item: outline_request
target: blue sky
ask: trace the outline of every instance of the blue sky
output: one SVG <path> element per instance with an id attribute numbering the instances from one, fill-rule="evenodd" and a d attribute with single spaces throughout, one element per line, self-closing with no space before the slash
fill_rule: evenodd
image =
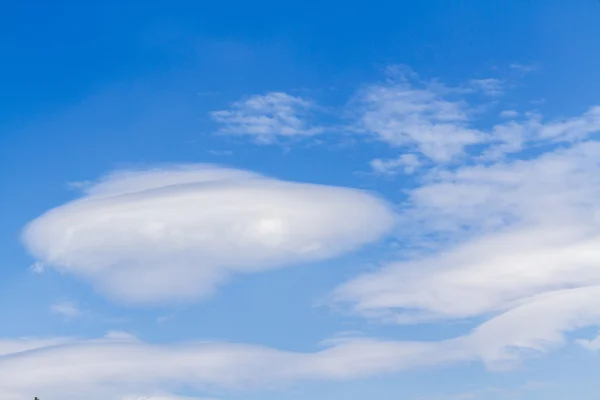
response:
<path id="1" fill-rule="evenodd" d="M 2 92 L 0 108 L 0 400 L 33 399 L 196 400 L 349 399 L 459 400 L 594 398 L 599 388 L 600 260 L 600 102 L 599 3 L 595 1 L 426 1 L 418 2 L 321 3 L 231 2 L 226 4 L 187 2 L 52 4 L 12 2 L 0 16 Z"/>

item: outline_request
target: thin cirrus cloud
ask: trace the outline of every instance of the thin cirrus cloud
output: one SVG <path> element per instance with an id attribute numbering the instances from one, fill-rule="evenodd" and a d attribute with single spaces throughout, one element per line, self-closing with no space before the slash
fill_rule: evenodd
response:
<path id="1" fill-rule="evenodd" d="M 357 94 L 354 113 L 358 116 L 353 129 L 357 132 L 371 135 L 401 152 L 398 157 L 389 159 L 375 159 L 370 163 L 374 171 L 381 174 L 413 173 L 422 164 L 432 164 L 441 165 L 458 164 L 466 157 L 477 157 L 489 161 L 500 160 L 523 151 L 532 145 L 549 145 L 584 140 L 600 130 L 600 107 L 593 107 L 576 117 L 545 121 L 541 114 L 525 112 L 522 116 L 514 110 L 502 112 L 503 121 L 483 128 L 480 120 L 486 116 L 481 102 L 474 102 L 471 91 L 462 87 L 448 87 L 435 82 L 420 82 L 409 76 L 401 75 L 384 83 L 368 85 Z M 494 91 L 494 87 L 501 87 L 501 81 L 494 79 L 484 79 L 470 82 L 466 88 L 474 86 L 488 95 L 501 96 L 501 90 Z M 405 157 L 418 157 L 430 163 L 409 163 L 408 169 Z"/>
<path id="2" fill-rule="evenodd" d="M 330 258 L 355 249 L 384 235 L 396 221 L 391 205 L 373 195 L 360 190 L 281 181 L 249 172 L 206 165 L 184 165 L 167 168 L 116 172 L 87 187 L 83 197 L 49 211 L 30 223 L 24 230 L 23 239 L 30 252 L 47 266 L 83 278 L 111 297 L 125 302 L 144 303 L 198 299 L 209 295 L 233 274 L 249 273 Z"/>
<path id="3" fill-rule="evenodd" d="M 466 240 L 432 255 L 389 265 L 381 271 L 360 277 L 341 286 L 336 295 L 341 300 L 352 301 L 358 311 L 405 309 L 412 310 L 406 315 L 399 313 L 396 318 L 412 320 L 470 317 L 505 308 L 522 298 L 548 290 L 600 283 L 600 211 L 596 200 L 600 195 L 600 143 L 588 142 L 566 150 L 559 150 L 528 161 L 515 161 L 486 166 L 463 167 L 453 172 L 438 173 L 437 180 L 413 190 L 410 194 L 411 207 L 400 218 L 403 223 L 412 227 L 411 231 L 429 235 L 433 233 L 450 235 L 454 238 L 465 236 Z"/>
<path id="4" fill-rule="evenodd" d="M 466 103 L 460 99 L 451 99 L 445 96 L 446 89 L 430 86 L 417 87 L 406 77 L 402 76 L 385 83 L 370 85 L 358 92 L 354 101 L 357 115 L 355 130 L 360 133 L 372 135 L 390 146 L 415 151 L 436 162 L 447 162 L 464 153 L 465 147 L 485 141 L 485 134 L 469 126 L 469 110 Z"/>
<path id="5" fill-rule="evenodd" d="M 370 162 L 370 165 L 374 173 L 384 175 L 396 175 L 401 171 L 405 174 L 409 175 L 415 172 L 424 163 L 415 154 L 407 153 L 408 154 L 403 154 L 394 159 L 375 159 Z"/>
<path id="6" fill-rule="evenodd" d="M 489 161 L 499 160 L 526 150 L 530 145 L 547 145 L 584 140 L 592 134 L 600 131 L 600 107 L 593 107 L 576 117 L 545 121 L 541 115 L 533 112 L 519 113 L 513 110 L 506 110 L 500 113 L 503 121 L 483 127 L 481 121 L 486 118 L 485 107 L 490 105 L 473 96 L 480 93 L 497 98 L 503 95 L 506 82 L 496 78 L 474 79 L 455 87 L 443 85 L 437 81 L 422 81 L 415 73 L 399 68 L 389 68 L 387 81 L 366 85 L 355 93 L 341 114 L 352 115 L 353 119 L 349 125 L 339 122 L 328 128 L 333 131 L 345 131 L 356 135 L 373 137 L 400 152 L 397 157 L 388 159 L 378 158 L 372 160 L 371 167 L 375 173 L 395 175 L 401 172 L 411 174 L 429 164 L 445 165 L 459 162 L 466 157 L 476 156 Z M 310 111 L 318 108 L 314 102 L 280 92 L 257 95 L 233 104 L 231 109 L 211 112 L 211 116 L 220 125 L 219 132 L 227 134 L 248 135 L 261 143 L 274 143 L 281 137 L 305 137 L 324 132 L 325 128 L 315 123 Z"/>
<path id="7" fill-rule="evenodd" d="M 79 317 L 83 315 L 82 311 L 76 303 L 68 301 L 61 301 L 56 303 L 55 303 L 50 306 L 50 312 L 61 316 L 70 319 Z"/>
<path id="8" fill-rule="evenodd" d="M 365 88 L 370 106 L 370 130 L 393 144 L 402 144 L 398 137 L 417 155 L 427 160 L 415 188 L 410 190 L 399 219 L 405 242 L 412 250 L 402 260 L 384 265 L 377 271 L 363 274 L 340 285 L 332 294 L 332 302 L 347 306 L 356 314 L 390 323 L 411 324 L 485 320 L 459 340 L 464 347 L 491 368 L 518 361 L 524 351 L 546 351 L 565 343 L 567 334 L 582 328 L 600 325 L 600 206 L 600 143 L 594 135 L 600 132 L 600 108 L 596 106 L 575 117 L 548 120 L 534 113 L 504 115 L 511 119 L 477 131 L 476 141 L 461 141 L 467 136 L 451 135 L 454 131 L 471 132 L 474 106 L 456 97 L 462 93 L 434 85 L 416 90 L 405 79 Z M 371 163 L 376 172 L 392 175 L 406 168 L 406 153 L 393 160 L 378 159 Z M 434 137 L 430 126 L 445 126 L 449 136 L 441 141 Z M 579 339 L 580 345 L 592 350 L 598 347 L 597 340 Z M 423 139 L 431 139 L 440 149 L 432 154 L 424 145 Z M 469 163 L 460 166 L 460 156 L 468 153 Z M 406 130 L 416 120 L 414 135 Z"/>
<path id="9" fill-rule="evenodd" d="M 417 151 L 425 157 L 437 161 L 448 161 L 464 153 L 465 147 L 485 141 L 485 134 L 469 126 L 471 110 L 463 99 L 449 94 L 478 91 L 495 96 L 501 94 L 502 82 L 496 79 L 483 79 L 470 81 L 466 88 L 451 89 L 437 85 L 417 82 L 413 75 L 397 68 L 389 68 L 389 79 L 385 83 L 368 85 L 353 95 L 346 110 L 340 113 L 338 123 L 328 127 L 329 130 L 373 136 L 395 148 L 404 148 Z M 260 143 L 275 143 L 278 138 L 311 136 L 325 132 L 325 127 L 315 123 L 312 113 L 317 107 L 314 102 L 281 92 L 273 92 L 265 95 L 258 95 L 233 103 L 230 109 L 210 112 L 212 119 L 220 125 L 218 132 L 224 134 L 250 136 Z M 341 122 L 342 114 L 354 115 L 355 119 L 350 125 Z"/>
<path id="10" fill-rule="evenodd" d="M 583 347 L 591 351 L 599 351 L 600 349 L 600 335 L 595 338 L 590 340 L 584 339 L 579 339 L 577 342 Z"/>
<path id="11" fill-rule="evenodd" d="M 503 82 L 501 80 L 494 78 L 486 78 L 484 79 L 474 79 L 469 82 L 470 86 L 475 90 L 480 91 L 489 96 L 493 97 L 502 95 L 504 92 Z"/>
<path id="12" fill-rule="evenodd" d="M 308 100 L 280 92 L 273 92 L 263 95 L 256 95 L 244 100 L 233 103 L 230 109 L 225 110 L 213 111 L 210 116 L 220 125 L 218 132 L 222 134 L 252 137 L 256 142 L 264 144 L 272 143 L 283 137 L 287 138 L 312 136 L 323 132 L 324 128 L 308 122 L 308 117 L 314 110 L 315 104 Z"/>

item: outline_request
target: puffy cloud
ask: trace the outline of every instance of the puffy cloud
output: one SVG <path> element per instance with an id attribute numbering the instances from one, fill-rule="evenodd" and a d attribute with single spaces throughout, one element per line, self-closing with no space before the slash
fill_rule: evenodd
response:
<path id="1" fill-rule="evenodd" d="M 351 250 L 380 237 L 394 224 L 395 216 L 388 204 L 369 193 L 351 189 L 280 181 L 248 172 L 205 165 L 188 165 L 159 169 L 117 172 L 87 187 L 84 197 L 51 210 L 29 224 L 23 232 L 24 242 L 30 251 L 47 265 L 90 281 L 102 291 L 118 299 L 133 302 L 152 302 L 199 298 L 211 294 L 218 285 L 234 273 L 249 273 L 330 258 Z"/>
<path id="2" fill-rule="evenodd" d="M 272 92 L 265 95 L 255 95 L 245 100 L 234 103 L 229 110 L 214 111 L 210 114 L 214 120 L 221 125 L 219 132 L 225 134 L 252 136 L 259 143 L 272 143 L 279 137 L 310 136 L 321 133 L 324 128 L 310 125 L 305 118 L 314 107 L 313 102 L 281 92 Z"/>

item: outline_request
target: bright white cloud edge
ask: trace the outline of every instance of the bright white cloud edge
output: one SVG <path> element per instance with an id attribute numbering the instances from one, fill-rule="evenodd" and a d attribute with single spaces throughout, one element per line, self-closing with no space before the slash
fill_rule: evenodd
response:
<path id="1" fill-rule="evenodd" d="M 438 248 L 425 247 L 419 255 L 383 266 L 380 270 L 361 275 L 339 286 L 332 294 L 333 301 L 347 305 L 355 312 L 363 316 L 401 324 L 435 323 L 445 320 L 486 320 L 459 341 L 468 354 L 475 355 L 487 365 L 494 368 L 513 364 L 530 351 L 544 351 L 565 344 L 565 333 L 600 324 L 600 153 L 600 143 L 590 140 L 555 149 L 526 160 L 513 160 L 488 164 L 434 170 L 426 176 L 424 184 L 409 192 L 409 206 L 400 217 L 401 224 L 412 234 L 412 243 L 418 243 L 422 234 L 427 244 L 436 236 Z M 582 340 L 578 343 L 591 350 L 598 348 L 598 339 Z"/>
<path id="2" fill-rule="evenodd" d="M 590 286 L 600 284 L 600 208 L 596 201 L 600 196 L 600 143 L 592 141 L 557 150 L 527 161 L 518 160 L 484 166 L 461 167 L 452 172 L 443 171 L 430 176 L 428 182 L 410 192 L 410 206 L 401 217 L 401 221 L 414 232 L 452 236 L 450 247 L 434 253 L 387 265 L 379 271 L 360 276 L 340 286 L 334 294 L 336 300 L 350 303 L 356 311 L 365 314 L 384 314 L 398 322 L 411 323 L 435 320 L 474 317 L 509 309 L 528 297 L 554 290 Z"/>
<path id="3" fill-rule="evenodd" d="M 351 251 L 384 235 L 395 224 L 395 215 L 390 204 L 369 193 L 352 189 L 281 181 L 249 172 L 208 165 L 180 165 L 166 168 L 116 172 L 87 187 L 84 197 L 51 210 L 30 223 L 23 232 L 24 242 L 33 255 L 46 265 L 91 281 L 100 290 L 119 300 L 137 303 L 146 303 L 197 299 L 210 295 L 217 286 L 234 274 L 249 273 L 326 259 Z"/>

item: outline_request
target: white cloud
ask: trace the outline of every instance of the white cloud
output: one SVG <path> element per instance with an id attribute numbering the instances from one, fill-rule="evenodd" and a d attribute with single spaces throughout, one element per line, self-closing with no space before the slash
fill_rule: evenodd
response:
<path id="1" fill-rule="evenodd" d="M 71 342 L 72 338 L 22 338 L 18 339 L 0 339 L 0 358 L 7 355 L 19 353 L 38 348 L 50 347 L 66 343 Z"/>
<path id="2" fill-rule="evenodd" d="M 130 338 L 102 338 L 93 340 L 73 340 L 58 346 L 44 345 L 28 351 L 0 356 L 0 391 L 5 398 L 19 398 L 36 394 L 45 400 L 86 398 L 93 399 L 131 399 L 131 393 L 149 393 L 136 398 L 179 398 L 175 396 L 155 397 L 154 393 L 167 393 L 184 386 L 203 392 L 219 389 L 235 389 L 281 385 L 302 380 L 347 380 L 401 369 L 455 361 L 469 357 L 458 350 L 445 349 L 446 344 L 383 342 L 365 339 L 348 339 L 314 353 L 287 352 L 258 346 L 210 342 L 163 345 L 152 345 Z"/>
<path id="3" fill-rule="evenodd" d="M 310 125 L 305 118 L 315 107 L 313 103 L 302 98 L 279 92 L 272 92 L 265 95 L 255 95 L 246 100 L 237 102 L 228 110 L 215 111 L 211 113 L 212 118 L 221 125 L 219 132 L 225 134 L 252 136 L 258 143 L 272 143 L 279 137 L 312 136 L 322 132 L 324 128 Z"/>
<path id="4" fill-rule="evenodd" d="M 516 352 L 524 350 L 542 350 L 563 340 L 560 331 L 590 322 L 588 318 L 598 319 L 598 303 L 600 287 L 570 290 L 536 299 L 489 321 L 463 337 L 435 342 L 382 341 L 367 338 L 345 337 L 327 342 L 321 350 L 314 352 L 293 352 L 246 344 L 199 342 L 172 344 L 148 344 L 126 334 L 112 334 L 102 338 L 90 340 L 77 339 L 49 341 L 24 340 L 20 347 L 16 340 L 0 358 L 0 391 L 6 399 L 21 398 L 24 394 L 43 393 L 45 400 L 81 398 L 127 400 L 135 398 L 185 400 L 177 396 L 164 394 L 183 387 L 208 394 L 230 390 L 271 387 L 312 380 L 352 380 L 378 374 L 478 360 L 491 366 L 512 361 Z M 538 325 L 531 327 L 524 323 L 541 311 L 545 311 Z M 550 307 L 556 307 L 557 317 L 551 318 L 552 314 L 545 312 Z M 585 312 L 578 306 L 585 303 Z M 596 297 L 592 303 L 586 301 Z"/>
<path id="5" fill-rule="evenodd" d="M 539 139 L 544 140 L 551 140 L 555 142 L 565 141 L 568 142 L 585 139 L 591 134 L 600 132 L 600 106 L 591 107 L 591 108 L 581 116 L 552 122 L 544 125 L 537 123 L 538 121 L 534 118 L 529 122 L 536 128 Z"/>
<path id="6" fill-rule="evenodd" d="M 347 109 L 341 114 L 354 115 L 354 121 L 344 129 L 352 133 L 370 135 L 394 148 L 400 148 L 403 154 L 411 153 L 423 160 L 428 160 L 438 164 L 450 164 L 466 157 L 477 157 L 482 160 L 499 160 L 510 154 L 519 153 L 532 145 L 544 145 L 560 143 L 571 143 L 586 139 L 592 134 L 600 132 L 600 107 L 593 107 L 581 115 L 575 117 L 544 121 L 539 114 L 528 112 L 520 113 L 511 109 L 500 111 L 500 117 L 509 119 L 499 124 L 489 124 L 486 120 L 486 113 L 494 104 L 473 98 L 474 92 L 481 92 L 493 98 L 503 94 L 505 83 L 497 78 L 473 79 L 454 87 L 446 86 L 434 80 L 427 82 L 420 81 L 416 74 L 401 68 L 388 68 L 388 80 L 382 83 L 367 85 L 354 95 Z M 309 136 L 323 132 L 324 128 L 315 124 L 310 111 L 318 108 L 313 102 L 283 93 L 276 92 L 263 95 L 257 95 L 233 104 L 230 110 L 216 111 L 210 114 L 221 126 L 219 131 L 225 134 L 246 135 L 254 137 L 259 143 L 271 143 L 282 137 Z M 394 173 L 403 165 L 402 157 L 386 160 L 377 158 L 371 162 L 375 172 Z M 510 67 L 517 70 L 529 70 L 529 67 L 516 64 Z M 409 166 L 408 172 L 416 169 L 420 166 Z M 343 130 L 337 125 L 336 131 Z"/>
<path id="7" fill-rule="evenodd" d="M 385 175 L 395 175 L 401 170 L 406 174 L 413 174 L 422 164 L 421 160 L 414 154 L 407 153 L 409 154 L 404 154 L 394 159 L 375 159 L 370 162 L 371 167 L 375 173 Z"/>
<path id="8" fill-rule="evenodd" d="M 401 217 L 404 229 L 418 237 L 442 239 L 437 250 L 425 249 L 421 255 L 387 265 L 378 271 L 362 275 L 338 287 L 333 295 L 335 300 L 349 305 L 358 314 L 398 323 L 415 323 L 472 318 L 490 318 L 462 339 L 464 347 L 491 366 L 515 361 L 523 351 L 544 351 L 562 343 L 564 333 L 580 328 L 600 324 L 600 208 L 597 201 L 600 196 L 600 142 L 585 142 L 566 149 L 560 149 L 529 160 L 516 160 L 486 165 L 466 166 L 451 170 L 433 170 L 423 184 L 410 193 L 409 207 Z"/>
<path id="9" fill-rule="evenodd" d="M 39 261 L 35 261 L 29 268 L 29 271 L 33 272 L 31 273 L 39 274 L 43 273 L 45 269 L 45 264 Z"/>
<path id="10" fill-rule="evenodd" d="M 62 301 L 54 304 L 50 306 L 50 310 L 52 313 L 60 315 L 67 318 L 74 318 L 78 317 L 82 315 L 82 311 L 80 309 L 77 304 L 69 301 Z"/>
<path id="11" fill-rule="evenodd" d="M 564 334 L 588 326 L 600 325 L 600 285 L 592 286 L 581 286 L 581 287 L 544 292 L 527 298 L 520 299 L 513 308 L 483 323 L 472 332 L 469 337 L 469 345 L 482 361 L 490 367 L 510 366 L 519 361 L 522 355 L 533 351 L 544 352 L 564 344 L 565 340 Z"/>
<path id="12" fill-rule="evenodd" d="M 51 210 L 29 224 L 24 231 L 23 238 L 31 253 L 48 265 L 60 271 L 76 275 L 90 281 L 99 289 L 117 299 L 132 302 L 153 302 L 196 299 L 211 294 L 219 284 L 235 273 L 249 273 L 330 258 L 380 238 L 395 223 L 395 217 L 388 204 L 368 193 L 351 189 L 280 181 L 248 172 L 203 165 L 189 165 L 160 169 L 117 172 L 90 186 L 84 197 Z"/>
<path id="13" fill-rule="evenodd" d="M 595 338 L 591 340 L 583 339 L 578 339 L 577 342 L 579 344 L 584 348 L 591 351 L 596 351 L 600 350 L 600 335 Z"/>
<path id="14" fill-rule="evenodd" d="M 359 117 L 356 130 L 374 135 L 384 142 L 397 147 L 406 147 L 414 149 L 436 162 L 445 162 L 463 154 L 466 147 L 486 140 L 484 134 L 469 126 L 469 107 L 463 100 L 446 98 L 446 91 L 432 85 L 417 88 L 405 76 L 384 84 L 368 86 L 357 95 Z"/>
<path id="15" fill-rule="evenodd" d="M 414 190 L 410 194 L 412 206 L 401 218 L 406 228 L 424 235 L 449 233 L 455 240 L 463 234 L 469 240 L 436 254 L 387 266 L 382 271 L 360 277 L 340 287 L 337 293 L 338 298 L 354 302 L 359 310 L 398 309 L 411 310 L 402 318 L 415 319 L 470 317 L 505 308 L 515 300 L 550 289 L 600 283 L 600 269 L 595 267 L 600 259 L 600 210 L 595 202 L 600 195 L 600 143 L 586 143 L 567 150 L 558 151 L 530 161 L 516 161 L 484 166 L 464 167 L 452 172 L 438 172 L 433 181 Z"/>
<path id="16" fill-rule="evenodd" d="M 539 114 L 526 114 L 527 119 L 520 121 L 513 120 L 493 126 L 489 133 L 489 140 L 490 144 L 484 151 L 484 158 L 496 159 L 511 153 L 517 153 L 533 145 L 544 145 L 564 143 L 573 143 L 587 139 L 593 134 L 600 132 L 600 106 L 591 108 L 581 115 L 576 117 L 559 119 L 544 122 Z"/>
<path id="17" fill-rule="evenodd" d="M 354 111 L 357 116 L 354 127 L 355 132 L 372 135 L 389 145 L 428 159 L 439 165 L 447 165 L 469 157 L 488 161 L 500 159 L 510 154 L 519 153 L 530 146 L 570 143 L 588 139 L 590 135 L 600 132 L 600 107 L 592 107 L 580 116 L 545 121 L 540 114 L 525 112 L 520 119 L 516 110 L 505 110 L 500 113 L 501 117 L 511 119 L 498 124 L 490 124 L 485 121 L 487 108 L 493 105 L 473 101 L 473 90 L 481 91 L 490 96 L 499 96 L 503 89 L 503 82 L 497 79 L 470 80 L 466 85 L 451 88 L 436 82 L 421 82 L 412 75 L 404 73 L 395 75 L 385 83 L 369 85 L 359 91 L 353 103 Z M 393 171 L 395 160 L 376 159 L 371 163 L 375 170 Z"/>

